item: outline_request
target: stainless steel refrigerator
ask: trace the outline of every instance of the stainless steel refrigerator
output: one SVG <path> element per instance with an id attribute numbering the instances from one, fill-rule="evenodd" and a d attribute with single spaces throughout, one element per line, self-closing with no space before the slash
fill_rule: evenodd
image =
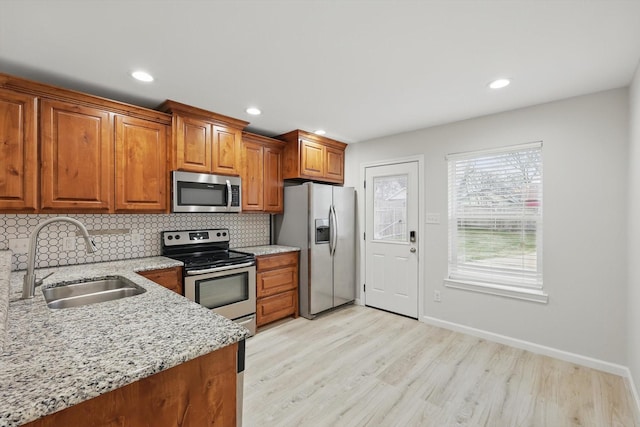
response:
<path id="1" fill-rule="evenodd" d="M 300 316 L 311 319 L 321 312 L 353 301 L 355 297 L 355 193 L 353 187 L 341 187 L 307 182 L 300 185 L 284 187 L 284 214 L 275 216 L 275 240 L 277 244 L 300 247 L 299 290 Z"/>

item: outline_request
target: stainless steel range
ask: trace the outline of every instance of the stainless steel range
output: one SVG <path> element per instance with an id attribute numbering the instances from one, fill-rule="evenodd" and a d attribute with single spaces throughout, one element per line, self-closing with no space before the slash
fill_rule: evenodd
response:
<path id="1" fill-rule="evenodd" d="M 162 232 L 162 255 L 184 262 L 184 296 L 244 326 L 254 334 L 256 329 L 256 272 L 254 255 L 229 249 L 230 238 L 228 229 L 208 229 L 204 230 L 172 231 Z"/>

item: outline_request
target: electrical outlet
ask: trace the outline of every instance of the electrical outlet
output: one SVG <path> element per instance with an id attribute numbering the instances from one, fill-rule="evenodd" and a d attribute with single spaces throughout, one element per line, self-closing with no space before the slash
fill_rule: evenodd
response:
<path id="1" fill-rule="evenodd" d="M 441 292 L 438 290 L 434 290 L 434 301 L 437 302 L 441 302 Z"/>
<path id="2" fill-rule="evenodd" d="M 134 246 L 141 246 L 143 243 L 143 238 L 142 234 L 136 233 L 131 235 L 131 239 L 133 247 Z"/>
<path id="3" fill-rule="evenodd" d="M 15 254 L 25 254 L 28 252 L 29 240 L 28 238 L 25 238 L 21 239 L 9 239 L 9 249 Z"/>
<path id="4" fill-rule="evenodd" d="M 76 237 L 72 236 L 68 236 L 63 238 L 63 251 L 74 251 L 76 248 L 76 241 L 77 241 Z"/>

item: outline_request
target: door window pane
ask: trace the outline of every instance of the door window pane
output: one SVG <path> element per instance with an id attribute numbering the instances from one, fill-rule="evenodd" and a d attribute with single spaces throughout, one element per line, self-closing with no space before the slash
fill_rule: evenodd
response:
<path id="1" fill-rule="evenodd" d="M 374 240 L 398 241 L 407 242 L 407 188 L 408 176 L 404 175 L 396 175 L 379 177 L 375 177 L 373 181 L 374 205 L 374 216 L 373 220 Z"/>

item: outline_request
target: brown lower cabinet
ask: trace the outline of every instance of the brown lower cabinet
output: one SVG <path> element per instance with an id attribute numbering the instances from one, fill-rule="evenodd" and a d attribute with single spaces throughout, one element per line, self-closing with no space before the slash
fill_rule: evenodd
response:
<path id="1" fill-rule="evenodd" d="M 256 305 L 257 317 L 256 323 L 258 327 L 289 316 L 298 317 L 299 313 L 298 294 L 298 252 L 289 252 L 285 253 L 260 256 L 256 257 L 257 269 L 256 281 L 257 291 L 257 301 Z"/>
<path id="2" fill-rule="evenodd" d="M 171 268 L 161 269 L 144 271 L 138 272 L 138 274 L 171 290 L 183 296 L 183 278 L 182 267 L 173 267 Z"/>
<path id="3" fill-rule="evenodd" d="M 236 426 L 236 385 L 237 379 L 236 368 L 238 344 L 234 343 L 211 353 L 204 355 L 148 377 L 26 424 L 26 427 L 63 427 L 75 426 L 94 427 L 117 426 L 121 427 L 156 426 L 175 426 L 190 427 L 213 426 Z"/>

